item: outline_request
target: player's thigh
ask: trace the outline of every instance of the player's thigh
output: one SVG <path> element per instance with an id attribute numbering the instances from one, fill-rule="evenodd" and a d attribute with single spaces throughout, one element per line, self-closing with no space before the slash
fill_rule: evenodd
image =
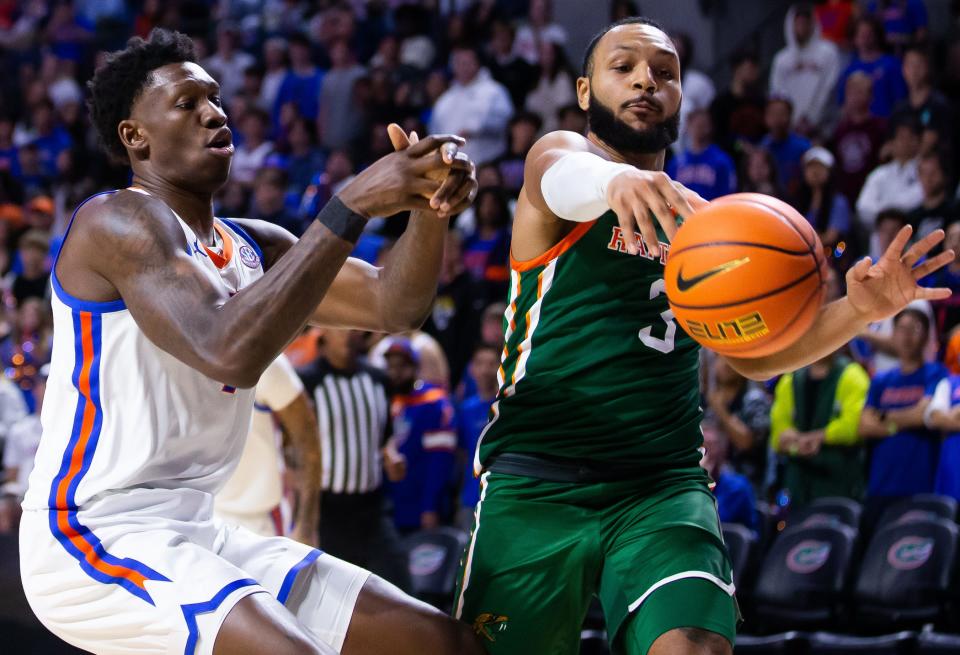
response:
<path id="1" fill-rule="evenodd" d="M 632 502 L 626 502 L 609 513 L 605 536 L 605 558 L 599 593 L 604 609 L 611 641 L 620 652 L 643 655 L 660 636 L 676 628 L 699 628 L 722 635 L 732 643 L 739 614 L 733 594 L 732 572 L 727 552 L 723 543 L 714 500 L 706 486 L 688 480 L 666 486 L 655 494 L 639 497 Z"/>
<path id="2" fill-rule="evenodd" d="M 488 653 L 499 655 L 539 653 L 560 654 L 578 652 L 580 631 L 599 572 L 601 557 L 594 513 L 567 502 L 557 500 L 555 484 L 511 476 L 492 474 L 484 481 L 484 492 L 476 512 L 474 527 L 461 570 L 454 610 L 455 616 L 472 627 Z"/>
<path id="3" fill-rule="evenodd" d="M 244 597 L 230 610 L 217 634 L 212 655 L 335 655 L 337 651 L 330 646 L 313 639 L 288 610 L 269 594 L 259 593 Z"/>
<path id="4" fill-rule="evenodd" d="M 342 655 L 418 655 L 425 653 L 440 655 L 481 655 L 483 651 L 477 639 L 468 626 L 430 606 L 405 594 L 395 586 L 376 576 L 370 576 L 366 581 L 354 607 L 348 631 L 341 651 Z"/>
<path id="5" fill-rule="evenodd" d="M 629 616 L 616 635 L 612 637 L 613 652 L 619 655 L 723 655 L 731 653 L 737 621 L 737 609 L 733 598 L 713 582 L 699 578 L 684 578 L 664 585 L 653 592 L 636 611 Z"/>

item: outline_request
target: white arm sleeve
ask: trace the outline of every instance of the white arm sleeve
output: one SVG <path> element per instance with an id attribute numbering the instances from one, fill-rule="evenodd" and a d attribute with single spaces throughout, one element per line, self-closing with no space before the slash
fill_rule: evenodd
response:
<path id="1" fill-rule="evenodd" d="M 950 381 L 946 378 L 941 380 L 937 385 L 931 400 L 924 412 L 923 419 L 925 425 L 929 428 L 932 415 L 934 411 L 939 411 L 944 413 L 950 411 L 951 401 L 950 397 L 951 393 L 951 388 Z"/>
<path id="2" fill-rule="evenodd" d="M 610 181 L 622 172 L 636 169 L 628 164 L 611 162 L 589 152 L 575 152 L 563 156 L 547 169 L 541 180 L 541 191 L 546 204 L 555 215 L 563 219 L 580 222 L 592 221 L 610 209 L 607 200 L 607 188 Z"/>

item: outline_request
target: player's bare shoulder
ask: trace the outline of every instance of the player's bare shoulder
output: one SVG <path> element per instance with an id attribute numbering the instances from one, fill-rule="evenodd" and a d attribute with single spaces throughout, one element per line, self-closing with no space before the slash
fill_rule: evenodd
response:
<path id="1" fill-rule="evenodd" d="M 174 214 L 165 203 L 153 197 L 127 190 L 121 190 L 91 198 L 78 208 L 57 261 L 56 272 L 66 291 L 78 297 L 95 301 L 109 301 L 117 298 L 119 278 L 132 272 L 135 268 L 156 265 L 177 251 L 186 252 L 186 238 Z"/>
<path id="2" fill-rule="evenodd" d="M 554 131 L 543 136 L 533 146 L 526 157 L 524 171 L 524 183 L 519 196 L 513 227 L 512 252 L 519 261 L 536 258 L 560 240 L 574 226 L 568 221 L 563 221 L 551 212 L 542 194 L 541 183 L 545 171 L 564 155 L 574 152 L 588 152 L 603 156 L 597 147 L 581 134 L 569 131 Z"/>

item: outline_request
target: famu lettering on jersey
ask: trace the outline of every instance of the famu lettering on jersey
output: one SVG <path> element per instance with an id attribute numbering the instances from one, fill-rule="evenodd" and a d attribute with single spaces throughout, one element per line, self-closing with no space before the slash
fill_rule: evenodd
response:
<path id="1" fill-rule="evenodd" d="M 661 255 L 655 259 L 641 239 L 639 256 L 630 256 L 613 211 L 594 221 L 579 224 L 559 243 L 534 261 L 511 262 L 511 290 L 504 322 L 505 342 L 499 376 L 500 389 L 477 449 L 474 468 L 478 471 L 499 453 L 512 452 L 642 468 L 697 464 L 701 442 L 697 343 L 676 326 L 665 295 L 663 269 L 670 245 L 661 242 Z"/>

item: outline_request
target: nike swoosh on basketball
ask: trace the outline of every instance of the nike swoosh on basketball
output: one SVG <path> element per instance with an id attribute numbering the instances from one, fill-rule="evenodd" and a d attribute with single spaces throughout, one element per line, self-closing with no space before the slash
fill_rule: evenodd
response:
<path id="1" fill-rule="evenodd" d="M 742 258 L 730 261 L 712 268 L 701 274 L 688 278 L 684 278 L 682 268 L 678 271 L 677 280 L 677 287 L 679 291 L 684 292 L 708 279 L 720 274 L 729 272 L 749 262 L 749 257 Z"/>

